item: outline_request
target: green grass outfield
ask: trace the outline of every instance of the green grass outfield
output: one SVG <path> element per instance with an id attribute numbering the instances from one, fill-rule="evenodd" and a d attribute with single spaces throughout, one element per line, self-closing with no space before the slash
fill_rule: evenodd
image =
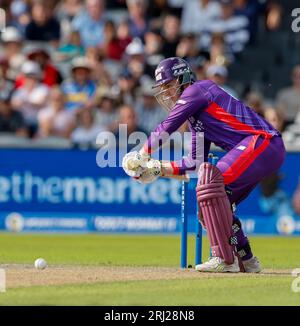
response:
<path id="1" fill-rule="evenodd" d="M 161 280 L 138 280 L 103 282 L 94 282 L 90 284 L 76 284 L 48 286 L 33 286 L 29 287 L 21 286 L 7 289 L 6 293 L 0 293 L 0 305 L 202 305 L 300 305 L 300 293 L 294 293 L 291 289 L 293 278 L 288 270 L 300 267 L 300 238 L 268 237 L 253 237 L 251 242 L 255 253 L 260 259 L 265 269 L 273 270 L 280 274 L 252 275 L 240 274 L 236 277 L 230 277 L 226 274 L 216 276 L 198 273 L 196 278 L 190 279 L 184 278 Z M 179 236 L 117 235 L 101 235 L 97 234 L 81 235 L 46 235 L 16 234 L 0 233 L 0 265 L 9 268 L 10 264 L 23 264 L 29 268 L 27 264 L 32 264 L 36 258 L 41 257 L 47 259 L 50 271 L 52 266 L 62 265 L 69 266 L 122 266 L 167 267 L 179 267 Z M 193 265 L 194 255 L 194 238 L 189 237 L 189 263 Z M 204 238 L 204 259 L 208 256 L 208 242 Z M 43 273 L 42 270 L 35 273 Z"/>

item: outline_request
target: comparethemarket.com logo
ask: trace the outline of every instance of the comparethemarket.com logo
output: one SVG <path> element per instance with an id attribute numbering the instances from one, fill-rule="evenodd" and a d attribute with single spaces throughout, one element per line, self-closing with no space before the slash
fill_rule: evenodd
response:
<path id="1" fill-rule="evenodd" d="M 0 8 L 0 32 L 4 31 L 5 27 L 6 27 L 6 14 L 4 10 L 5 9 Z"/>

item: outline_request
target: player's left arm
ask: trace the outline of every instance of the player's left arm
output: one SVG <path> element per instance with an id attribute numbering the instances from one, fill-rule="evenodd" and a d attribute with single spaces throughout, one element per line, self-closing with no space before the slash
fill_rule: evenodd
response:
<path id="1" fill-rule="evenodd" d="M 132 154 L 128 153 L 124 158 L 123 163 L 123 167 L 126 173 L 131 176 L 142 182 L 151 182 L 160 176 L 173 176 L 181 174 L 184 174 L 188 167 L 186 166 L 182 169 L 178 169 L 176 162 L 164 161 L 162 162 L 151 158 L 151 154 L 158 149 L 169 139 L 170 135 L 174 132 L 194 114 L 207 107 L 208 103 L 206 96 L 201 89 L 192 85 L 186 90 L 177 102 L 166 119 L 158 125 L 158 127 L 151 134 L 147 141 L 142 148 L 139 153 L 137 152 L 131 157 Z M 131 165 L 138 165 L 132 173 Z M 142 170 L 139 166 L 143 166 Z"/>
<path id="2" fill-rule="evenodd" d="M 148 139 L 139 153 L 145 157 L 150 157 L 152 153 L 164 144 L 168 139 L 170 135 L 174 132 L 194 114 L 202 110 L 208 106 L 208 102 L 207 98 L 200 88 L 191 85 L 177 102 L 167 118 L 158 126 Z M 198 134 L 190 127 L 192 134 L 191 148 L 188 157 L 178 162 L 165 161 L 161 162 L 161 176 L 165 176 L 184 175 L 186 171 L 195 169 L 199 150 L 199 141 L 197 140 Z"/>

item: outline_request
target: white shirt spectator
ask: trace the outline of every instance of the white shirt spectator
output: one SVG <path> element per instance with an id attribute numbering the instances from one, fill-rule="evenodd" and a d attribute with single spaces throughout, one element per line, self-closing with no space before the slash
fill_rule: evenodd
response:
<path id="1" fill-rule="evenodd" d="M 215 1 L 209 1 L 207 5 L 203 5 L 202 0 L 190 0 L 184 2 L 182 17 L 181 29 L 183 33 L 193 33 L 198 34 L 208 27 L 213 20 L 218 20 L 221 16 L 221 9 L 220 4 Z"/>
<path id="2" fill-rule="evenodd" d="M 42 84 L 38 84 L 30 91 L 24 87 L 17 89 L 12 98 L 12 104 L 17 103 L 23 103 L 17 109 L 22 112 L 26 122 L 29 124 L 35 124 L 37 121 L 37 114 L 44 101 L 45 104 L 49 94 L 49 88 Z"/>
<path id="3" fill-rule="evenodd" d="M 250 36 L 248 28 L 249 22 L 248 18 L 244 16 L 233 16 L 227 19 L 220 19 L 212 21 L 203 31 L 203 35 L 201 36 L 200 43 L 201 47 L 206 49 L 210 49 L 212 34 L 217 33 L 223 33 L 224 35 L 225 43 L 229 46 L 233 53 L 238 53 L 242 51 L 249 40 Z"/>
<path id="4" fill-rule="evenodd" d="M 38 114 L 38 121 L 40 126 L 50 127 L 50 135 L 63 136 L 66 132 L 66 131 L 70 129 L 74 126 L 76 122 L 73 114 L 69 112 L 64 110 L 57 112 L 50 107 L 41 110 Z M 41 132 L 40 136 L 49 136 L 43 134 L 43 130 L 39 131 Z"/>
<path id="5" fill-rule="evenodd" d="M 77 144 L 96 144 L 96 140 L 99 133 L 105 130 L 103 127 L 98 125 L 99 124 L 95 124 L 88 128 L 88 129 L 82 126 L 79 127 L 75 129 L 71 136 L 72 141 Z"/>

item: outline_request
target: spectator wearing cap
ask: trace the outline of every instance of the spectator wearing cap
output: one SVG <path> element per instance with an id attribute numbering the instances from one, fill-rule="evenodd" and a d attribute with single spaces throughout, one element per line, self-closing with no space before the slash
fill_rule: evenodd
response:
<path id="1" fill-rule="evenodd" d="M 74 113 L 75 114 L 79 111 L 84 109 L 91 108 L 96 90 L 96 85 L 92 79 L 91 81 L 91 66 L 87 58 L 83 57 L 78 57 L 73 60 L 71 70 L 72 75 L 70 80 L 66 80 L 62 85 L 62 90 L 66 97 L 66 109 Z"/>
<path id="2" fill-rule="evenodd" d="M 209 49 L 211 48 L 212 35 L 216 33 L 223 34 L 226 45 L 228 45 L 233 54 L 237 55 L 242 52 L 246 45 L 249 41 L 250 36 L 249 31 L 249 21 L 247 17 L 239 15 L 235 15 L 232 0 L 221 0 L 221 16 L 218 20 L 214 20 L 208 25 L 203 29 L 202 34 L 200 40 L 200 44 L 202 48 Z"/>
<path id="3" fill-rule="evenodd" d="M 128 6 L 129 15 L 128 22 L 129 26 L 130 34 L 133 38 L 137 37 L 143 40 L 144 40 L 144 36 L 145 34 L 149 29 L 149 22 L 148 22 L 146 13 L 148 5 L 148 0 L 126 0 L 127 8 Z"/>
<path id="4" fill-rule="evenodd" d="M 40 67 L 42 76 L 41 82 L 51 88 L 52 87 L 61 83 L 62 81 L 62 77 L 60 73 L 56 67 L 51 63 L 51 60 L 50 55 L 46 49 L 40 47 L 37 47 L 30 49 L 27 54 L 27 56 L 28 60 L 36 62 Z M 16 83 L 16 87 L 21 87 L 24 83 L 24 76 L 21 76 L 17 79 Z"/>
<path id="5" fill-rule="evenodd" d="M 228 75 L 228 71 L 227 71 L 226 67 L 218 65 L 212 65 L 208 67 L 206 74 L 207 74 L 207 78 L 211 80 L 216 83 L 216 84 L 222 88 L 232 96 L 236 98 L 238 98 L 237 92 L 227 85 L 226 84 L 227 79 Z"/>
<path id="6" fill-rule="evenodd" d="M 147 69 L 146 64 L 146 55 L 144 46 L 140 38 L 134 38 L 131 43 L 127 46 L 125 51 L 126 57 L 127 63 L 126 61 L 127 68 L 130 72 L 135 80 L 136 84 L 139 84 L 140 78 L 145 74 Z"/>
<path id="7" fill-rule="evenodd" d="M 190 0 L 184 2 L 181 24 L 181 30 L 184 34 L 189 33 L 200 34 L 212 21 L 217 20 L 221 17 L 221 8 L 220 4 L 216 1 L 212 0 Z"/>
<path id="8" fill-rule="evenodd" d="M 26 124 L 30 131 L 30 135 L 33 136 L 37 129 L 37 115 L 40 109 L 46 106 L 49 94 L 49 90 L 47 86 L 42 84 L 41 81 L 42 73 L 39 65 L 32 61 L 26 61 L 23 65 L 21 70 L 24 77 L 24 85 L 16 90 L 13 94 L 12 99 L 12 104 L 13 108 L 19 111 L 23 114 Z"/>
<path id="9" fill-rule="evenodd" d="M 55 87 L 51 89 L 50 96 L 49 105 L 45 108 L 39 111 L 38 116 L 38 136 L 43 137 L 55 136 L 65 138 L 69 138 L 74 128 L 76 123 L 74 115 L 69 112 L 65 108 L 65 96 L 59 87 Z"/>
<path id="10" fill-rule="evenodd" d="M 155 129 L 157 125 L 165 119 L 167 114 L 164 109 L 163 111 L 158 104 L 154 96 L 154 92 L 153 87 L 154 82 L 149 78 L 144 78 L 141 83 L 140 91 L 140 95 L 137 100 L 136 107 L 135 105 L 135 110 L 137 114 L 138 124 L 142 129 L 146 131 L 147 135 L 149 135 Z"/>
<path id="11" fill-rule="evenodd" d="M 86 148 L 93 147 L 95 146 L 97 137 L 99 133 L 105 130 L 102 125 L 98 125 L 96 121 L 95 120 L 95 116 L 94 111 L 90 110 L 84 110 L 79 113 L 78 118 L 79 123 L 78 127 L 74 130 L 71 136 L 71 139 L 73 143 L 77 146 Z"/>
<path id="12" fill-rule="evenodd" d="M 162 29 L 163 42 L 162 51 L 161 49 L 162 54 L 165 58 L 172 57 L 176 56 L 176 51 L 180 38 L 180 20 L 178 16 L 173 13 L 170 12 L 164 17 Z"/>
<path id="13" fill-rule="evenodd" d="M 81 41 L 84 48 L 93 47 L 97 47 L 102 45 L 104 41 L 104 28 L 106 20 L 105 15 L 105 0 L 85 0 L 85 10 L 79 13 L 75 17 L 72 23 L 72 29 L 80 33 Z"/>
<path id="14" fill-rule="evenodd" d="M 16 135 L 25 137 L 28 135 L 26 125 L 23 118 L 22 113 L 12 109 L 10 102 L 11 99 L 9 94 L 7 94 L 0 92 L 0 132 L 11 133 Z"/>
<path id="15" fill-rule="evenodd" d="M 300 65 L 298 65 L 293 68 L 292 75 L 292 85 L 279 91 L 276 98 L 276 105 L 283 113 L 288 124 L 292 124 L 295 120 L 297 115 L 300 111 Z"/>
<path id="16" fill-rule="evenodd" d="M 1 39 L 3 43 L 4 56 L 7 58 L 9 65 L 9 69 L 7 75 L 8 78 L 14 81 L 16 79 L 20 72 L 22 65 L 25 61 L 25 57 L 22 53 L 22 47 L 23 39 L 21 33 L 14 27 L 7 27 L 3 33 Z"/>
<path id="17" fill-rule="evenodd" d="M 61 36 L 60 29 L 60 25 L 56 18 L 55 18 L 52 6 L 49 3 L 42 0 L 34 0 L 32 5 L 31 14 L 32 18 L 30 22 L 27 26 L 25 32 L 25 36 L 27 40 L 34 41 L 52 42 L 53 46 L 57 46 Z"/>

